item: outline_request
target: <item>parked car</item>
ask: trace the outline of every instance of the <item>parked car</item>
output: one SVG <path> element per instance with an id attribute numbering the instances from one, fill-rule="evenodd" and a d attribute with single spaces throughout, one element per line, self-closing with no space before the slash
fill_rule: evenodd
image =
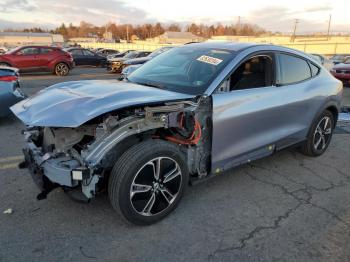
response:
<path id="1" fill-rule="evenodd" d="M 116 58 L 120 58 L 125 56 L 131 52 L 137 51 L 135 50 L 125 50 L 127 51 L 120 52 L 120 53 L 108 55 L 107 58 L 108 60 Z"/>
<path id="2" fill-rule="evenodd" d="M 312 56 L 318 60 L 320 64 L 324 66 L 328 71 L 332 71 L 330 70 L 334 67 L 334 63 L 329 59 L 322 55 L 318 54 L 311 54 Z"/>
<path id="3" fill-rule="evenodd" d="M 109 55 L 117 54 L 121 53 L 117 50 L 111 49 L 101 49 L 103 50 L 99 50 L 98 49 L 97 54 L 107 57 Z"/>
<path id="4" fill-rule="evenodd" d="M 338 54 L 333 56 L 329 59 L 335 64 L 338 64 L 343 62 L 346 58 L 350 56 L 350 54 Z"/>
<path id="5" fill-rule="evenodd" d="M 1 47 L 0 45 L 0 54 L 3 54 L 7 52 L 9 50 L 5 47 Z"/>
<path id="6" fill-rule="evenodd" d="M 107 59 L 103 56 L 97 54 L 87 49 L 81 48 L 67 48 L 69 49 L 64 49 L 68 52 L 73 56 L 74 62 L 76 66 L 98 66 L 105 67 Z"/>
<path id="7" fill-rule="evenodd" d="M 151 53 L 147 56 L 139 58 L 130 59 L 123 62 L 122 68 L 121 75 L 119 78 L 119 80 L 123 80 L 125 78 L 134 71 L 138 68 L 143 64 L 157 56 L 169 50 L 174 47 L 168 46 L 170 47 L 163 47 L 156 50 Z"/>
<path id="8" fill-rule="evenodd" d="M 173 48 L 172 46 L 165 46 L 167 47 L 162 47 L 152 52 L 148 55 L 143 57 L 140 57 L 129 59 L 123 62 L 123 67 L 125 67 L 131 65 L 143 64 L 148 61 L 157 56 Z"/>
<path id="9" fill-rule="evenodd" d="M 11 112 L 10 107 L 20 101 L 26 98 L 26 95 L 21 91 L 18 78 L 19 76 L 18 69 L 9 67 L 0 66 L 0 117 L 8 116 Z"/>
<path id="10" fill-rule="evenodd" d="M 292 145 L 298 145 L 304 154 L 315 157 L 323 154 L 330 143 L 341 105 L 342 83 L 333 77 L 313 58 L 303 52 L 278 46 L 241 43 L 208 42 L 177 47 L 149 61 L 129 76 L 129 82 L 110 80 L 99 80 L 67 82 L 51 86 L 38 94 L 17 104 L 11 108 L 17 117 L 31 128 L 25 131 L 26 143 L 24 150 L 25 160 L 20 167 L 27 167 L 42 191 L 37 197 L 42 200 L 54 187 L 63 187 L 65 191 L 72 190 L 80 191 L 88 200 L 94 197 L 106 186 L 112 206 L 129 221 L 136 224 L 151 224 L 167 216 L 178 204 L 188 183 L 218 175 L 231 168 L 267 156 Z"/>
<path id="11" fill-rule="evenodd" d="M 42 46 L 22 46 L 11 50 L 0 56 L 0 66 L 16 67 L 22 72 L 28 72 L 45 71 L 52 72 L 59 76 L 66 76 L 73 67 L 73 57 L 67 52 L 56 47 Z"/>
<path id="12" fill-rule="evenodd" d="M 124 67 L 119 78 L 119 80 L 122 80 L 127 79 L 130 74 L 143 65 L 144 64 L 137 64 L 135 65 L 130 65 L 126 67 Z"/>
<path id="13" fill-rule="evenodd" d="M 124 66 L 123 62 L 130 59 L 144 57 L 150 54 L 152 52 L 146 51 L 133 51 L 122 57 L 118 58 L 109 59 L 107 62 L 107 70 L 114 73 L 120 73 L 122 70 Z"/>
<path id="14" fill-rule="evenodd" d="M 349 84 L 350 82 L 350 57 L 343 61 L 343 62 L 336 65 L 335 65 L 331 71 L 332 75 L 345 83 Z"/>

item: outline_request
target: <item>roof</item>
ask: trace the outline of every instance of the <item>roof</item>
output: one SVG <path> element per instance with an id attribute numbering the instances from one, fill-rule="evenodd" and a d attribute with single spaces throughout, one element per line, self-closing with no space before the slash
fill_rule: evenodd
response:
<path id="1" fill-rule="evenodd" d="M 179 38 L 183 39 L 187 39 L 202 38 L 200 37 L 195 35 L 190 32 L 178 32 L 170 31 L 166 31 L 162 36 L 169 38 L 175 38 L 179 39 Z"/>
<path id="2" fill-rule="evenodd" d="M 24 32 L 0 32 L 0 36 L 13 36 L 36 37 L 51 37 L 52 35 L 53 34 L 47 33 L 40 33 Z"/>
<path id="3" fill-rule="evenodd" d="M 272 51 L 281 51 L 290 53 L 301 56 L 307 59 L 310 59 L 310 56 L 304 52 L 294 49 L 287 47 L 277 45 L 260 43 L 255 43 L 233 42 L 202 42 L 200 43 L 193 43 L 186 45 L 180 46 L 177 48 L 184 48 L 189 47 L 194 48 L 198 47 L 199 48 L 220 49 L 233 51 L 236 52 L 240 52 L 246 49 L 251 48 L 258 47 L 265 51 L 269 50 Z"/>
<path id="4" fill-rule="evenodd" d="M 247 43 L 241 42 L 203 42 L 199 43 L 192 43 L 188 45 L 183 45 L 186 46 L 197 47 L 201 47 L 217 49 L 225 49 L 233 51 L 239 51 L 246 48 L 254 46 L 262 45 L 266 46 L 266 44 Z"/>

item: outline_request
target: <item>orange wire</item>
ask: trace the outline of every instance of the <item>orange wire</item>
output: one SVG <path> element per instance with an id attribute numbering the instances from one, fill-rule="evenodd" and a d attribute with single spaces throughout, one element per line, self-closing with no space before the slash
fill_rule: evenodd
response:
<path id="1" fill-rule="evenodd" d="M 164 138 L 166 139 L 173 142 L 181 144 L 190 145 L 197 144 L 201 138 L 202 135 L 201 128 L 200 124 L 196 118 L 195 121 L 195 128 L 189 139 L 182 139 L 172 136 L 168 136 Z M 197 133 L 199 134 L 196 134 Z"/>

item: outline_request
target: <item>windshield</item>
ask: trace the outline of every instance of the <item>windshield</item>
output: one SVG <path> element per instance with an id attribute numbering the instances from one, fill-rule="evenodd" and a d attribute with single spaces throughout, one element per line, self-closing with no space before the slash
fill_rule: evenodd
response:
<path id="1" fill-rule="evenodd" d="M 232 59 L 235 54 L 231 51 L 227 50 L 204 48 L 205 47 L 182 46 L 184 47 L 175 48 L 159 55 L 145 64 L 128 77 L 129 81 L 140 84 L 153 86 L 177 92 L 196 95 L 203 94 L 207 88 L 214 79 Z"/>
<path id="2" fill-rule="evenodd" d="M 343 63 L 346 64 L 350 64 L 350 57 L 349 57 L 345 59 Z"/>
<path id="3" fill-rule="evenodd" d="M 22 46 L 18 46 L 20 47 L 13 48 L 7 51 L 5 54 L 12 54 L 16 52 L 20 49 L 22 48 Z"/>
<path id="4" fill-rule="evenodd" d="M 133 58 L 137 56 L 137 52 L 135 51 L 131 51 L 133 52 L 130 52 L 123 57 L 125 58 Z"/>
<path id="5" fill-rule="evenodd" d="M 344 56 L 342 55 L 335 55 L 330 59 L 335 60 L 343 60 L 344 58 Z"/>

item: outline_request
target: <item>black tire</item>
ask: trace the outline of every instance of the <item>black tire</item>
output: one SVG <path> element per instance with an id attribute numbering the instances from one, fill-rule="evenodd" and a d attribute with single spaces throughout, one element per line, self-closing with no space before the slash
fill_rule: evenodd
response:
<path id="1" fill-rule="evenodd" d="M 314 157 L 322 155 L 328 147 L 330 143 L 335 125 L 334 121 L 334 115 L 330 111 L 326 110 L 312 123 L 307 139 L 301 148 L 301 152 L 305 155 Z M 322 130 L 317 128 L 321 126 Z M 321 132 L 323 134 L 324 140 L 322 137 Z M 326 123 L 326 119 L 329 121 Z"/>
<path id="2" fill-rule="evenodd" d="M 121 156 L 116 163 L 110 175 L 108 186 L 108 190 L 110 201 L 114 209 L 128 221 L 138 225 L 148 225 L 157 222 L 166 216 L 176 208 L 188 183 L 188 171 L 186 161 L 184 156 L 177 145 L 161 140 L 148 140 L 132 147 Z M 156 167 L 148 164 L 153 160 L 160 158 L 161 171 L 168 174 L 172 173 L 174 167 L 179 169 L 180 173 L 166 181 L 164 174 L 158 176 L 160 182 L 158 185 L 159 192 L 156 191 L 155 183 L 147 182 L 147 178 L 153 178 L 157 172 L 155 171 Z M 139 187 L 137 192 L 133 192 L 134 187 L 131 186 L 140 183 L 135 181 L 140 178 L 147 187 L 153 187 L 141 192 Z M 163 194 L 162 188 L 172 194 Z M 146 209 L 150 209 L 148 215 L 144 213 Z M 171 169 L 169 163 L 173 163 L 174 165 Z M 175 184 L 178 189 L 173 191 Z M 152 172 L 141 173 L 148 170 Z M 152 198 L 154 199 L 152 204 L 150 204 Z M 169 197 L 174 195 L 174 198 Z M 162 208 L 167 205 L 165 209 Z M 137 196 L 136 200 L 133 199 Z"/>
<path id="3" fill-rule="evenodd" d="M 70 70 L 69 66 L 65 63 L 63 62 L 61 62 L 57 64 L 56 65 L 54 69 L 54 73 L 58 76 L 66 76 L 68 75 Z"/>

